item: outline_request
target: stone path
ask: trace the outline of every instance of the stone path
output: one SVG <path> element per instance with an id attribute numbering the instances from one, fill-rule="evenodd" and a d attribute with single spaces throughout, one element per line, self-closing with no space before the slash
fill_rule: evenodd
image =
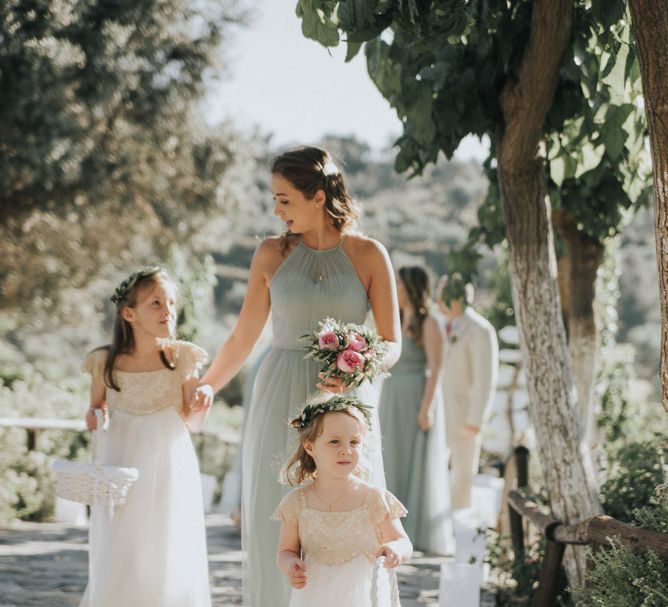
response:
<path id="1" fill-rule="evenodd" d="M 0 607 L 77 607 L 86 583 L 87 573 L 87 529 L 59 523 L 28 523 L 18 522 L 10 526 L 0 527 Z M 241 553 L 239 532 L 224 515 L 207 515 L 207 530 L 213 606 L 241 605 Z M 416 607 L 424 605 L 437 605 L 437 597 L 440 565 L 448 559 L 440 557 L 430 557 L 417 553 L 411 563 L 398 568 L 402 607 Z M 490 593 L 482 591 L 481 607 L 493 607 L 494 599 Z"/>

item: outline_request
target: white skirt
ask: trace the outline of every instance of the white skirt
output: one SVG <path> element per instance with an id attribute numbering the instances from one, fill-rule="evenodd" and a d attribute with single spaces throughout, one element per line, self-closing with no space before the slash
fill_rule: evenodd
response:
<path id="1" fill-rule="evenodd" d="M 118 410 L 111 413 L 108 436 L 104 446 L 103 461 L 108 464 L 137 467 L 140 476 L 130 489 L 126 502 L 111 512 L 105 507 L 93 507 L 90 521 L 89 584 L 79 607 L 211 607 L 204 519 L 198 463 L 188 431 L 177 412 L 171 408 L 143 417 Z"/>
<path id="2" fill-rule="evenodd" d="M 376 584 L 372 584 L 375 564 L 362 554 L 344 563 L 328 565 L 306 555 L 306 564 L 307 582 L 303 589 L 293 589 L 288 607 L 400 607 L 398 596 L 393 594 L 391 578 L 395 573 L 383 568 L 379 569 Z"/>

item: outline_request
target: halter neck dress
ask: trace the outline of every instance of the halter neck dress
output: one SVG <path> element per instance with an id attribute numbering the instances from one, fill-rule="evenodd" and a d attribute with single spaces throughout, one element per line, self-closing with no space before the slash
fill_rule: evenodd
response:
<path id="1" fill-rule="evenodd" d="M 287 607 L 291 590 L 286 579 L 275 565 L 280 526 L 269 518 L 289 488 L 279 483 L 280 469 L 297 444 L 296 431 L 288 426 L 288 420 L 298 412 L 307 397 L 318 392 L 320 362 L 305 358 L 304 342 L 300 337 L 316 329 L 320 321 L 329 316 L 343 322 L 364 323 L 368 309 L 367 293 L 342 245 L 343 238 L 336 247 L 324 250 L 314 250 L 300 241 L 287 256 L 274 275 L 270 286 L 273 336 L 272 347 L 259 368 L 247 417 L 242 452 L 243 469 L 242 494 L 242 546 L 246 553 L 244 568 L 244 605 L 255 607 Z M 369 483 L 385 488 L 377 417 L 374 411 L 374 429 L 365 440 L 370 469 Z M 364 384 L 355 391 L 361 399 L 371 405 L 373 390 Z"/>
<path id="2" fill-rule="evenodd" d="M 408 335 L 403 335 L 401 356 L 398 362 L 393 366 L 391 376 L 384 380 L 378 408 L 383 434 L 383 455 L 388 489 L 405 505 L 409 513 L 404 522 L 404 527 L 415 548 L 422 551 L 444 555 L 454 553 L 453 521 L 451 515 L 445 416 L 440 385 L 435 391 L 433 404 L 434 422 L 432 428 L 425 433 L 418 426 L 417 419 L 426 385 L 428 367 L 425 349 Z"/>

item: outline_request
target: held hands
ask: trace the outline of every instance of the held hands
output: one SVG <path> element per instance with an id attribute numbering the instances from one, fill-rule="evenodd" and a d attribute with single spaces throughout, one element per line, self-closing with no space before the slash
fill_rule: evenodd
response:
<path id="1" fill-rule="evenodd" d="M 326 392 L 337 393 L 343 393 L 349 388 L 349 384 L 345 383 L 341 378 L 334 377 L 330 377 L 326 379 L 323 379 L 323 373 L 319 373 L 319 376 L 322 381 L 316 386 L 321 390 Z"/>
<path id="2" fill-rule="evenodd" d="M 213 388 L 208 384 L 199 384 L 192 390 L 189 405 L 189 409 L 194 412 L 204 411 L 212 406 L 214 393 L 213 392 Z"/>
<path id="3" fill-rule="evenodd" d="M 299 589 L 303 588 L 307 582 L 306 565 L 304 561 L 297 558 L 290 565 L 287 571 L 287 575 L 290 583 L 294 588 Z"/>
<path id="4" fill-rule="evenodd" d="M 434 417 L 433 410 L 430 409 L 426 410 L 423 408 L 421 408 L 418 414 L 417 418 L 417 422 L 419 427 L 421 431 L 425 432 L 429 431 L 432 427 L 434 422 Z"/>
<path id="5" fill-rule="evenodd" d="M 401 564 L 401 558 L 399 554 L 393 549 L 391 543 L 389 543 L 381 546 L 376 554 L 376 558 L 381 557 L 385 557 L 384 568 L 394 568 Z"/>

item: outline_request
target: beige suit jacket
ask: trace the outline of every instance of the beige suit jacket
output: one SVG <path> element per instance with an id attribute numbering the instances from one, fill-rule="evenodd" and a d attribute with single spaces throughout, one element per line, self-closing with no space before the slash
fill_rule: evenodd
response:
<path id="1" fill-rule="evenodd" d="M 450 335 L 445 341 L 443 361 L 442 386 L 448 432 L 456 432 L 464 423 L 480 427 L 490 412 L 496 388 L 498 372 L 498 344 L 495 330 L 489 322 L 468 306 Z"/>

